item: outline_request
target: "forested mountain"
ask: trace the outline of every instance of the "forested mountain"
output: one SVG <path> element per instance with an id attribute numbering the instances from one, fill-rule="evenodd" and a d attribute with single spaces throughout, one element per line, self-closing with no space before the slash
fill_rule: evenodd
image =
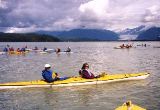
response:
<path id="1" fill-rule="evenodd" d="M 2 33 L 1 31 L 0 36 L 0 42 L 57 42 L 61 40 L 57 38 L 49 35 L 41 35 L 33 33 L 24 34 L 16 33 Z"/>
<path id="2" fill-rule="evenodd" d="M 42 31 L 36 32 L 40 34 L 45 34 L 52 35 L 56 36 L 63 41 L 114 41 L 119 39 L 118 34 L 114 32 L 108 30 L 92 29 L 72 29 L 74 30 L 66 31 L 51 31 L 53 32 L 46 31 Z"/>

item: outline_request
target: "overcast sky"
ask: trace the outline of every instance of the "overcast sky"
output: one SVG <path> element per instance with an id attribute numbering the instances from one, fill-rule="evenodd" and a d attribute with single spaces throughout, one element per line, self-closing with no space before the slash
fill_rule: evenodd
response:
<path id="1" fill-rule="evenodd" d="M 115 30 L 119 30 L 127 28 L 133 28 L 141 25 L 154 26 L 152 25 L 159 26 L 160 24 L 160 0 L 0 0 L 0 31 L 7 32 L 32 32 L 40 30 L 46 30 L 50 31 L 55 30 L 68 30 L 78 28 L 83 28 Z"/>

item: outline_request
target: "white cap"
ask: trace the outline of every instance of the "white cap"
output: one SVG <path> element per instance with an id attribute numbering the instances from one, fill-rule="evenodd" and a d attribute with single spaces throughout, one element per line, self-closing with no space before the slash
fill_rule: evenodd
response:
<path id="1" fill-rule="evenodd" d="M 44 68 L 45 67 L 47 68 L 50 67 L 52 66 L 49 64 L 45 64 Z"/>

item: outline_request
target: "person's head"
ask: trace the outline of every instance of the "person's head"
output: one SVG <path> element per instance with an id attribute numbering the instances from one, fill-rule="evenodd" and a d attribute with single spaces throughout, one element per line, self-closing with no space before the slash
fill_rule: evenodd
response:
<path id="1" fill-rule="evenodd" d="M 88 63 L 84 63 L 82 67 L 82 69 L 88 69 L 89 67 Z"/>
<path id="2" fill-rule="evenodd" d="M 51 67 L 51 65 L 49 64 L 45 64 L 45 66 L 44 66 L 46 70 L 50 69 Z"/>

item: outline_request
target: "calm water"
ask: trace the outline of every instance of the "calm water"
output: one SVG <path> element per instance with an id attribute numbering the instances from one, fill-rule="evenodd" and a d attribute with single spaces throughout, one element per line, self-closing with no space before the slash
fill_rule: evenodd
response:
<path id="1" fill-rule="evenodd" d="M 7 44 L 9 44 L 15 48 L 25 46 L 23 45 L 28 45 L 28 48 L 34 48 L 35 45 L 41 48 L 45 46 L 48 48 L 55 48 L 59 47 L 64 51 L 69 45 L 74 53 L 68 54 L 63 53 L 58 55 L 54 53 L 49 54 L 29 53 L 25 55 L 0 55 L 0 83 L 7 82 L 41 79 L 41 72 L 45 63 L 49 63 L 53 65 L 53 69 L 57 72 L 59 72 L 61 76 L 74 76 L 78 75 L 78 71 L 81 67 L 83 63 L 88 62 L 92 70 L 97 74 L 103 71 L 105 71 L 111 74 L 120 73 L 124 73 L 139 72 L 146 71 L 151 73 L 150 77 L 144 80 L 138 81 L 134 81 L 114 83 L 97 85 L 83 86 L 64 87 L 48 88 L 32 88 L 16 89 L 0 90 L 0 110 L 34 110 L 32 109 L 41 110 L 103 110 L 114 110 L 118 106 L 125 102 L 125 101 L 130 100 L 134 103 L 150 110 L 160 110 L 160 56 L 160 48 L 153 48 L 153 46 L 160 46 L 160 42 L 135 42 L 132 44 L 136 45 L 144 43 L 151 46 L 143 47 L 139 47 L 133 48 L 129 50 L 117 49 L 113 49 L 113 47 L 118 46 L 124 42 L 69 42 L 65 43 L 61 42 L 59 43 L 0 43 L 0 48 L 2 48 Z"/>

